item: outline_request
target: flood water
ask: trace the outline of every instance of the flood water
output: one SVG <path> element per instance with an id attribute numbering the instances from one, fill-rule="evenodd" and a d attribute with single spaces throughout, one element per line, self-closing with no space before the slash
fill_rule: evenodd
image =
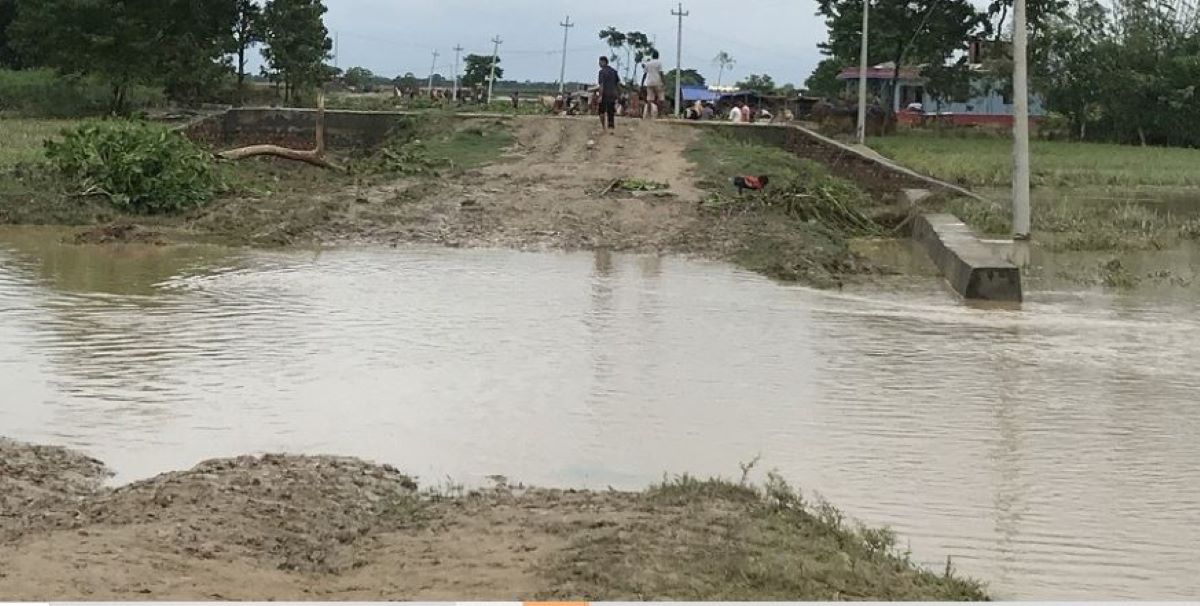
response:
<path id="1" fill-rule="evenodd" d="M 397 465 L 433 485 L 446 479 L 480 485 L 491 473 L 543 486 L 642 488 L 666 472 L 737 477 L 738 463 L 762 455 L 759 473 L 772 468 L 809 493 L 818 492 L 860 520 L 894 526 L 919 561 L 940 570 L 949 554 L 959 571 L 985 579 L 996 596 L 1008 598 L 1195 598 L 1200 585 L 1200 298 L 1038 286 L 1020 309 L 983 309 L 958 303 L 932 276 L 845 294 L 783 286 L 725 265 L 645 257 L 424 249 L 358 249 L 270 252 L 198 247 L 78 247 L 61 245 L 52 231 L 0 231 L 0 436 L 79 448 L 111 464 L 122 482 L 192 465 L 205 458 L 268 451 L 355 455 Z"/>

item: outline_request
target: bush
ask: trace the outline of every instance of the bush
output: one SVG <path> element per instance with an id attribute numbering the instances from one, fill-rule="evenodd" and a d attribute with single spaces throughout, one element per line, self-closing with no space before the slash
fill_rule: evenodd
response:
<path id="1" fill-rule="evenodd" d="M 102 115 L 108 113 L 111 101 L 111 88 L 96 78 L 56 74 L 52 69 L 21 70 L 0 70 L 0 112 L 11 112 L 27 117 L 62 118 Z M 143 86 L 133 86 L 127 93 L 127 105 L 134 110 L 164 105 L 165 99 L 162 90 Z"/>
<path id="2" fill-rule="evenodd" d="M 62 141 L 47 141 L 47 159 L 65 177 L 75 183 L 81 192 L 106 195 L 115 206 L 123 211 L 144 214 L 175 212 L 206 203 L 216 192 L 221 182 L 212 155 L 181 135 L 160 126 L 137 122 L 115 121 L 90 121 L 64 131 Z"/>

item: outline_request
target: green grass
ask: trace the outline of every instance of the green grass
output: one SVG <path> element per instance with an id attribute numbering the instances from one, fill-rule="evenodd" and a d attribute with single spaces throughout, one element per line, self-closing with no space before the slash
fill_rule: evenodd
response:
<path id="1" fill-rule="evenodd" d="M 75 125 L 78 121 L 70 120 L 14 118 L 0 117 L 0 169 L 21 163 L 37 161 L 44 158 L 44 142 L 59 135 L 63 129 Z"/>
<path id="2" fill-rule="evenodd" d="M 835 507 L 821 501 L 809 501 L 773 473 L 764 487 L 684 477 L 664 482 L 643 495 L 640 518 L 628 526 L 600 527 L 573 541 L 562 559 L 553 563 L 548 572 L 555 588 L 547 597 L 612 601 L 631 600 L 765 600 L 898 600 L 987 600 L 982 584 L 947 570 L 935 572 L 919 568 L 896 545 L 896 535 L 888 529 L 867 527 L 850 521 Z"/>
<path id="3" fill-rule="evenodd" d="M 887 230 L 873 220 L 876 203 L 868 194 L 852 183 L 834 176 L 823 166 L 777 147 L 738 141 L 724 134 L 704 130 L 685 154 L 697 167 L 700 177 L 698 185 L 710 193 L 700 208 L 717 218 L 740 246 L 730 257 L 739 265 L 777 279 L 803 282 L 818 286 L 839 286 L 844 278 L 867 268 L 848 248 L 852 237 L 881 235 Z M 765 175 L 771 178 L 766 191 L 739 195 L 731 179 L 740 175 Z"/>
<path id="4" fill-rule="evenodd" d="M 473 168 L 496 161 L 515 140 L 509 128 L 504 122 L 497 120 L 480 120 L 467 122 L 425 140 L 426 152 L 432 156 L 448 159 L 454 168 Z"/>
<path id="5" fill-rule="evenodd" d="M 1200 186 L 1200 150 L 1176 148 L 1143 147 L 1061 141 L 1033 141 L 1032 146 L 1032 180 L 1034 185 L 1053 186 Z M 882 154 L 914 170 L 969 187 L 998 186 L 1010 185 L 1012 180 L 1012 142 L 1009 138 L 977 136 L 951 136 L 922 133 L 904 133 L 871 140 L 869 145 Z"/>

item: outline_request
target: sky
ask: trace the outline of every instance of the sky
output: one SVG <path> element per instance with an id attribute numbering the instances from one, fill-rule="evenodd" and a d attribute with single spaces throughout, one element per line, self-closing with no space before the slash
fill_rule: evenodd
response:
<path id="1" fill-rule="evenodd" d="M 665 65 L 675 67 L 677 19 L 670 14 L 677 4 L 660 0 L 603 0 L 599 1 L 519 0 L 327 0 L 326 25 L 338 45 L 337 67 L 361 66 L 388 77 L 411 72 L 420 77 L 428 77 L 435 50 L 439 52 L 436 71 L 449 77 L 454 71 L 454 47 L 460 43 L 468 53 L 491 55 L 491 39 L 498 35 L 503 41 L 500 50 L 505 80 L 558 81 L 564 30 L 559 25 L 568 14 L 575 27 L 570 29 L 567 56 L 567 81 L 591 82 L 595 77 L 597 58 L 609 49 L 598 37 L 599 31 L 613 25 L 622 31 L 642 31 L 655 39 Z M 718 71 L 712 60 L 722 49 L 733 56 L 737 63 L 722 81 L 728 85 L 752 73 L 768 73 L 779 83 L 802 84 L 821 58 L 816 45 L 826 37 L 814 0 L 750 0 L 745 2 L 690 0 L 682 5 L 690 15 L 683 20 L 683 68 L 697 69 L 715 85 Z"/>

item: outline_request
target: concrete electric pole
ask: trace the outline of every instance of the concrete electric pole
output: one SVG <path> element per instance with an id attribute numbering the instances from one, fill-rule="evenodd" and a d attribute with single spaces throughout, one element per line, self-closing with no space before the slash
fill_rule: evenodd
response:
<path id="1" fill-rule="evenodd" d="M 453 48 L 455 52 L 454 81 L 453 88 L 453 100 L 456 104 L 458 100 L 459 80 L 459 69 L 461 52 L 465 49 L 460 44 Z"/>
<path id="2" fill-rule="evenodd" d="M 1015 239 L 1028 239 L 1031 231 L 1029 111 L 1026 0 L 1014 0 L 1014 25 L 1013 50 L 1014 72 L 1013 76 L 1014 94 L 1014 170 L 1013 193 L 1013 234 Z"/>
<path id="3" fill-rule="evenodd" d="M 863 12 L 862 33 L 860 55 L 860 71 L 858 91 L 858 100 L 857 141 L 859 145 L 865 145 L 866 129 L 867 90 L 868 56 L 869 16 L 869 8 L 870 0 L 863 0 Z"/>
<path id="4" fill-rule="evenodd" d="M 489 78 L 487 100 L 489 108 L 492 102 L 496 69 L 496 65 L 498 58 L 498 47 L 502 44 L 502 40 L 498 34 L 492 41 L 494 44 L 494 49 Z"/>
<path id="5" fill-rule="evenodd" d="M 438 50 L 434 50 L 432 54 L 433 58 L 429 77 L 428 86 L 428 94 L 432 96 L 433 90 L 433 82 L 434 76 L 436 69 L 437 64 L 437 60 L 440 54 Z"/>
<path id="6" fill-rule="evenodd" d="M 678 17 L 677 46 L 677 63 L 675 89 L 675 115 L 678 116 L 682 114 L 682 87 L 681 83 L 682 71 L 682 28 L 683 18 L 689 16 L 690 12 L 683 11 L 682 3 L 679 3 L 678 10 L 672 10 L 672 15 Z"/>
<path id="7" fill-rule="evenodd" d="M 567 52 L 568 36 L 570 28 L 574 27 L 574 24 L 571 24 L 569 14 L 564 21 L 559 25 L 564 28 L 564 35 L 562 53 L 562 59 L 560 72 L 559 89 L 559 93 L 562 94 L 565 89 L 565 71 L 567 59 Z"/>

